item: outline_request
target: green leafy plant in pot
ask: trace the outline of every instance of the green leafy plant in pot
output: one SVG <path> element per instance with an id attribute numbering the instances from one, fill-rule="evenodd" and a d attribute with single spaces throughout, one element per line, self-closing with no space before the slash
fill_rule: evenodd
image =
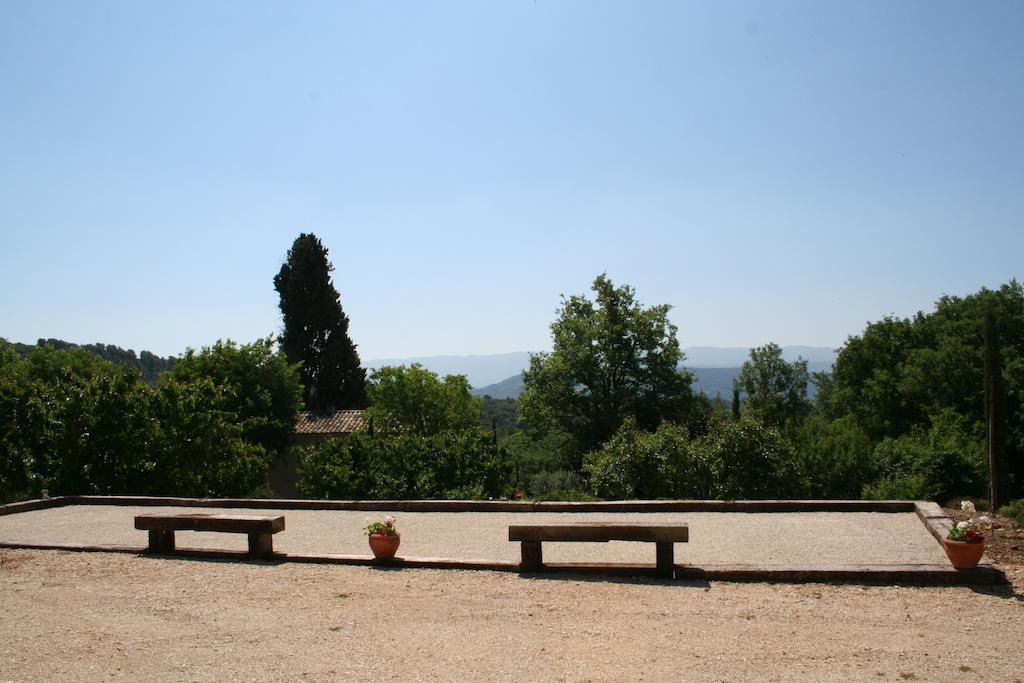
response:
<path id="1" fill-rule="evenodd" d="M 369 521 L 364 530 L 367 535 L 370 547 L 376 559 L 389 559 L 395 556 L 401 540 L 401 536 L 395 525 L 396 519 L 392 516 L 388 516 L 382 521 Z"/>
<path id="2" fill-rule="evenodd" d="M 969 501 L 961 501 L 961 510 L 973 516 L 969 520 L 958 522 L 952 527 L 943 543 L 944 549 L 951 563 L 955 568 L 963 569 L 976 567 L 984 552 L 985 546 L 985 539 L 984 530 L 991 528 L 991 519 L 985 515 L 975 516 L 977 511 L 973 502 Z"/>

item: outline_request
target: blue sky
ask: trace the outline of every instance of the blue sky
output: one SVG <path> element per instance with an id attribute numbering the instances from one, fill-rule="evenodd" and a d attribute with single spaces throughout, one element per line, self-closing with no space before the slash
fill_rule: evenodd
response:
<path id="1" fill-rule="evenodd" d="M 870 320 L 928 310 L 941 294 L 964 294 L 1024 276 L 1024 2 L 528 2 L 139 3 L 4 2 L 0 13 L 0 335 L 18 342 L 49 336 L 171 354 L 226 338 L 247 341 L 276 332 L 281 324 L 272 279 L 297 234 L 314 231 L 329 248 L 351 333 L 364 358 L 545 349 L 561 293 L 584 293 L 598 272 L 634 286 L 645 304 L 670 303 L 683 345 L 840 344 Z"/>

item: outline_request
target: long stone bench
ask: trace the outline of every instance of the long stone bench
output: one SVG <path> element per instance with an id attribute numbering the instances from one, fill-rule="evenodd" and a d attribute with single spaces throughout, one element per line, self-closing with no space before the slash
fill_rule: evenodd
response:
<path id="1" fill-rule="evenodd" d="M 175 548 L 174 532 L 180 530 L 244 533 L 248 535 L 248 554 L 253 557 L 268 558 L 273 555 L 272 535 L 285 529 L 285 519 L 283 515 L 275 516 L 253 516 L 210 514 L 167 514 L 154 513 L 135 516 L 135 528 L 149 531 L 148 551 L 152 553 L 165 554 L 173 552 Z"/>
<path id="2" fill-rule="evenodd" d="M 540 572 L 544 567 L 542 549 L 542 542 L 592 542 L 627 541 L 655 542 L 656 547 L 656 575 L 660 578 L 674 578 L 674 543 L 688 541 L 688 524 L 604 523 L 587 523 L 532 525 L 509 525 L 509 541 L 521 541 L 521 572 Z"/>

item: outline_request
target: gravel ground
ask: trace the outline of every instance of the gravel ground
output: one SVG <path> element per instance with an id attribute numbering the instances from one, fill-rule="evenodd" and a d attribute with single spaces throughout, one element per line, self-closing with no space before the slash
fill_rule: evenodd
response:
<path id="1" fill-rule="evenodd" d="M 1021 567 L 1010 569 L 1016 588 L 919 588 L 711 583 L 571 578 L 522 578 L 513 573 L 427 570 L 192 560 L 97 553 L 0 549 L 0 681 L 149 681 L 444 680 L 501 681 L 744 680 L 807 681 L 1015 681 L 1024 676 L 1020 638 L 1024 623 Z"/>
<path id="2" fill-rule="evenodd" d="M 687 522 L 690 526 L 690 542 L 676 545 L 676 562 L 702 565 L 742 563 L 775 564 L 850 564 L 947 563 L 944 553 L 914 513 L 463 513 L 395 513 L 403 541 L 398 555 L 413 557 L 437 557 L 519 561 L 519 544 L 507 542 L 509 524 L 567 521 L 618 521 Z M 225 509 L 103 506 L 67 506 L 0 517 L 0 540 L 31 542 L 68 542 L 90 544 L 147 545 L 146 532 L 133 529 L 133 517 L 140 513 L 197 511 L 233 514 L 285 514 L 287 529 L 274 537 L 275 550 L 296 553 L 335 553 L 369 555 L 367 543 L 361 532 L 368 515 L 381 520 L 388 512 Z M 654 562 L 654 549 L 651 543 L 614 542 L 610 543 L 548 543 L 543 547 L 546 562 Z M 246 549 L 246 538 L 240 534 L 177 532 L 178 547 Z"/>

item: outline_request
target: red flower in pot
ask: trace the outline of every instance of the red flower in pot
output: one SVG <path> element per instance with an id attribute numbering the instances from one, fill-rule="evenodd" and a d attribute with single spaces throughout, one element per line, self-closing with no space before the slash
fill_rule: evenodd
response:
<path id="1" fill-rule="evenodd" d="M 400 544 L 401 537 L 395 526 L 395 517 L 389 516 L 382 522 L 378 521 L 368 523 L 365 529 L 371 549 L 376 559 L 388 559 L 394 557 Z"/>

